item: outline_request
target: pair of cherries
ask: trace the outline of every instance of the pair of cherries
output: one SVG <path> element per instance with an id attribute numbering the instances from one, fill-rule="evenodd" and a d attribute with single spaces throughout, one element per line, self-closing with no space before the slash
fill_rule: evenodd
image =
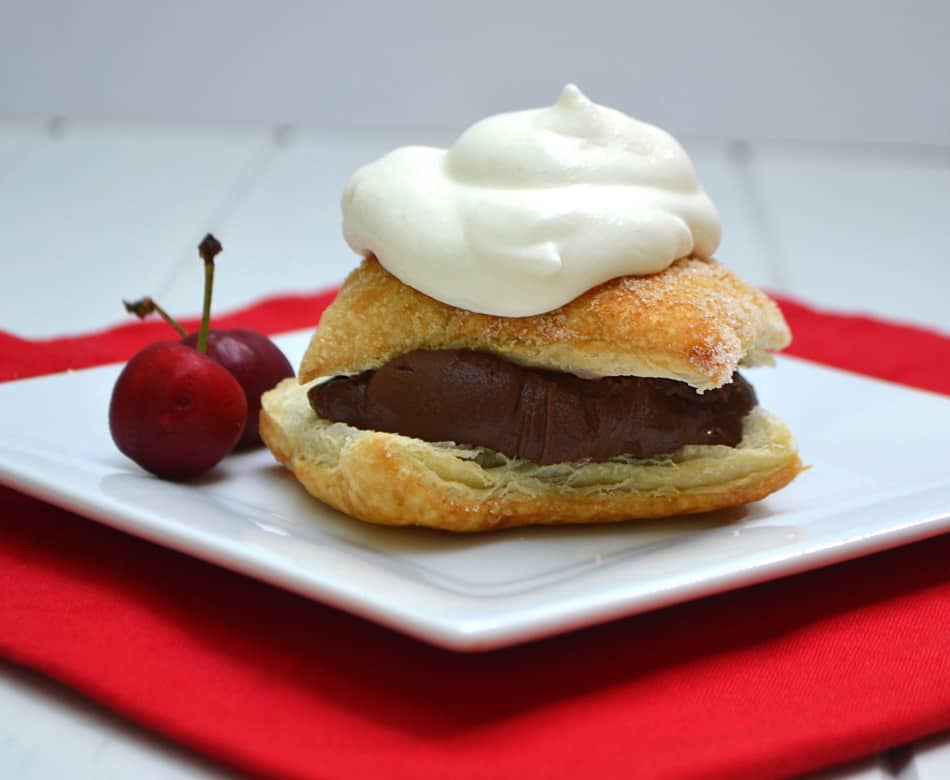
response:
<path id="1" fill-rule="evenodd" d="M 164 479 L 183 480 L 205 473 L 236 448 L 251 448 L 261 444 L 258 420 L 261 394 L 294 374 L 291 364 L 267 336 L 249 329 L 220 330 L 209 327 L 215 256 L 221 252 L 223 246 L 209 233 L 198 247 L 205 267 L 204 301 L 200 331 L 189 335 L 149 297 L 125 306 L 140 318 L 156 311 L 178 331 L 182 339 L 154 342 L 132 357 L 121 373 L 113 390 L 109 411 L 110 433 L 119 450 L 146 470 Z"/>

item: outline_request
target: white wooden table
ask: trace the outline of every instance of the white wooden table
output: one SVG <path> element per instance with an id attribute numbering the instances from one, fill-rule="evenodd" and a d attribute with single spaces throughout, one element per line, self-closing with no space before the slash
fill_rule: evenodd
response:
<path id="1" fill-rule="evenodd" d="M 168 127 L 93 124 L 61 119 L 0 123 L 0 328 L 28 336 L 46 336 L 105 327 L 124 318 L 120 299 L 150 294 L 176 314 L 196 314 L 201 302 L 201 268 L 194 249 L 204 232 L 215 232 L 225 246 L 215 283 L 215 308 L 219 313 L 278 292 L 310 291 L 339 281 L 355 262 L 339 235 L 338 195 L 354 168 L 400 144 L 449 142 L 449 134 L 332 136 L 292 128 Z M 836 147 L 686 139 L 686 145 L 723 218 L 724 238 L 719 257 L 755 284 L 837 311 L 870 313 L 950 332 L 950 147 Z M 0 778 L 171 778 L 227 776 L 225 771 L 130 724 L 34 674 L 0 662 Z M 950 736 L 937 737 L 821 775 L 854 780 L 943 780 L 950 777 Z"/>

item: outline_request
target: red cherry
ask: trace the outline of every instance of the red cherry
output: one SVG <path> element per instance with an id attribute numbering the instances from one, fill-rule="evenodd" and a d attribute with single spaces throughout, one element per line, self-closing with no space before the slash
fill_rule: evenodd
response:
<path id="1" fill-rule="evenodd" d="M 267 336 L 254 330 L 241 328 L 231 330 L 209 329 L 207 344 L 207 355 L 228 370 L 236 379 L 244 391 L 248 410 L 246 427 L 237 446 L 244 448 L 258 446 L 262 443 L 259 434 L 259 414 L 261 407 L 261 395 L 275 386 L 283 379 L 294 376 L 294 370 L 285 356 Z M 197 345 L 198 333 L 194 333 L 180 340 L 184 344 L 193 347 Z"/>
<path id="2" fill-rule="evenodd" d="M 231 451 L 241 436 L 247 417 L 247 406 L 243 390 L 233 376 L 220 365 L 194 349 L 173 341 L 161 341 L 149 345 L 135 355 L 124 368 L 114 387 L 109 410 L 110 433 L 119 450 L 145 469 L 162 478 L 180 480 L 199 475 L 209 470 Z"/>

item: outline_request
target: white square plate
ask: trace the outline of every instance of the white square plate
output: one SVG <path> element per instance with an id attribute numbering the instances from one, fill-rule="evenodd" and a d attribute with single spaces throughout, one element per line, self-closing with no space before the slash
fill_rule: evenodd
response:
<path id="1" fill-rule="evenodd" d="M 804 460 L 813 467 L 786 489 L 751 507 L 668 521 L 568 528 L 515 529 L 476 536 L 457 536 L 428 530 L 379 528 L 352 520 L 308 497 L 265 450 L 232 456 L 205 478 L 188 486 L 164 482 L 142 472 L 115 449 L 107 429 L 107 408 L 118 365 L 0 385 L 0 481 L 119 529 L 352 612 L 445 648 L 473 651 L 506 646 L 852 558 L 950 530 L 950 399 L 787 358 L 775 368 L 748 372 L 762 404 L 782 416 L 796 435 Z M 292 362 L 298 362 L 310 332 L 277 339 Z"/>

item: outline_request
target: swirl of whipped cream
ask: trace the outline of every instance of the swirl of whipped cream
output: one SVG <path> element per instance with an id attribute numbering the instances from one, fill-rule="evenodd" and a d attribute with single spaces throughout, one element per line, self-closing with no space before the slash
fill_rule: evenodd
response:
<path id="1" fill-rule="evenodd" d="M 592 288 L 615 277 L 656 273 L 684 256 L 710 257 L 717 247 L 721 233 L 718 212 L 697 181 L 695 169 L 682 147 L 665 131 L 589 101 L 574 84 L 566 86 L 554 107 L 490 116 L 467 129 L 449 150 L 417 146 L 400 148 L 356 171 L 342 195 L 344 240 L 358 253 L 375 255 L 386 269 L 406 284 L 444 303 L 481 313 L 509 317 L 529 316 L 554 310 Z"/>

